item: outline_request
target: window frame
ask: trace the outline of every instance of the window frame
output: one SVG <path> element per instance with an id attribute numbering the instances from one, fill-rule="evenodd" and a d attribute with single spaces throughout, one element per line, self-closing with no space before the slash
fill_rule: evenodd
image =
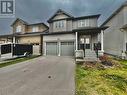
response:
<path id="1" fill-rule="evenodd" d="M 33 26 L 32 28 L 32 32 L 38 32 L 39 31 L 39 27 L 37 26 Z"/>
<path id="2" fill-rule="evenodd" d="M 54 27 L 57 29 L 61 29 L 65 27 L 65 25 L 64 20 L 62 20 L 54 22 Z"/>
<path id="3" fill-rule="evenodd" d="M 20 25 L 19 24 L 16 28 L 16 32 L 19 33 L 22 31 L 22 26 Z"/>

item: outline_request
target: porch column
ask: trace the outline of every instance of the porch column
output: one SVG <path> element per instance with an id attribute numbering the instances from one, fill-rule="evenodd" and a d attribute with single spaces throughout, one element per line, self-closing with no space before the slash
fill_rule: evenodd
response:
<path id="1" fill-rule="evenodd" d="M 13 39 L 13 43 L 16 43 L 16 39 L 14 35 Z"/>
<path id="2" fill-rule="evenodd" d="M 103 37 L 104 32 L 105 31 L 101 30 L 101 51 L 104 52 L 104 37 L 103 39 L 104 35 Z"/>
<path id="3" fill-rule="evenodd" d="M 62 55 L 61 54 L 61 44 L 59 39 L 58 44 L 58 49 L 59 47 L 58 52 L 58 56 Z"/>
<path id="4" fill-rule="evenodd" d="M 78 33 L 76 31 L 76 50 L 78 50 Z"/>
<path id="5" fill-rule="evenodd" d="M 46 48 L 46 42 L 43 42 L 44 46 L 43 45 L 44 54 L 42 55 L 46 56 L 47 55 L 46 52 L 47 51 Z"/>

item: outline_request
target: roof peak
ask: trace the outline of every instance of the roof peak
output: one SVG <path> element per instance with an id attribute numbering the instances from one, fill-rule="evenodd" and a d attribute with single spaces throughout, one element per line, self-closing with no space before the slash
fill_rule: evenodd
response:
<path id="1" fill-rule="evenodd" d="M 54 14 L 48 21 L 48 22 L 52 21 L 52 20 L 56 15 L 61 14 L 61 13 L 66 15 L 70 18 L 72 18 L 74 17 L 62 9 L 58 9 Z"/>

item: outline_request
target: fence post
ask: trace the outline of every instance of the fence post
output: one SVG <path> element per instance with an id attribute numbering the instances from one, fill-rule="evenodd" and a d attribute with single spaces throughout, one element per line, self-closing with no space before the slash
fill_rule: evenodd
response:
<path id="1" fill-rule="evenodd" d="M 13 58 L 13 42 L 11 45 L 11 50 L 12 56 Z"/>
<path id="2" fill-rule="evenodd" d="M 1 44 L 0 46 L 0 58 L 1 56 Z"/>

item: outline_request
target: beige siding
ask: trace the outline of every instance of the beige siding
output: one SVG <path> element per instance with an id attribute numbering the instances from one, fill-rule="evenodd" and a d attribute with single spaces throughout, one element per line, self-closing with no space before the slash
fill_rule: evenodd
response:
<path id="1" fill-rule="evenodd" d="M 13 33 L 16 33 L 16 29 L 18 25 L 19 26 L 20 24 L 21 28 L 21 32 L 23 33 L 34 32 L 32 31 L 33 27 L 38 27 L 38 31 L 34 31 L 37 32 L 42 32 L 48 29 L 47 28 L 47 27 L 42 24 L 28 25 L 23 24 L 23 22 L 19 20 L 17 20 L 12 27 L 13 29 Z"/>
<path id="2" fill-rule="evenodd" d="M 18 20 L 13 26 L 13 33 L 16 33 L 16 29 L 19 24 L 21 26 L 21 30 L 24 34 L 25 33 L 27 26 L 26 28 L 26 24 L 25 26 L 21 21 Z"/>
<path id="3" fill-rule="evenodd" d="M 19 39 L 19 43 L 24 44 L 36 44 L 34 43 L 40 44 L 41 40 L 40 36 L 30 36 L 26 37 L 20 37 Z"/>
<path id="4" fill-rule="evenodd" d="M 43 25 L 39 24 L 41 25 L 35 25 L 27 26 L 27 28 L 26 32 L 32 32 L 33 27 L 38 27 L 39 30 L 37 31 L 33 31 L 36 32 L 42 32 L 46 30 L 47 28 Z"/>

